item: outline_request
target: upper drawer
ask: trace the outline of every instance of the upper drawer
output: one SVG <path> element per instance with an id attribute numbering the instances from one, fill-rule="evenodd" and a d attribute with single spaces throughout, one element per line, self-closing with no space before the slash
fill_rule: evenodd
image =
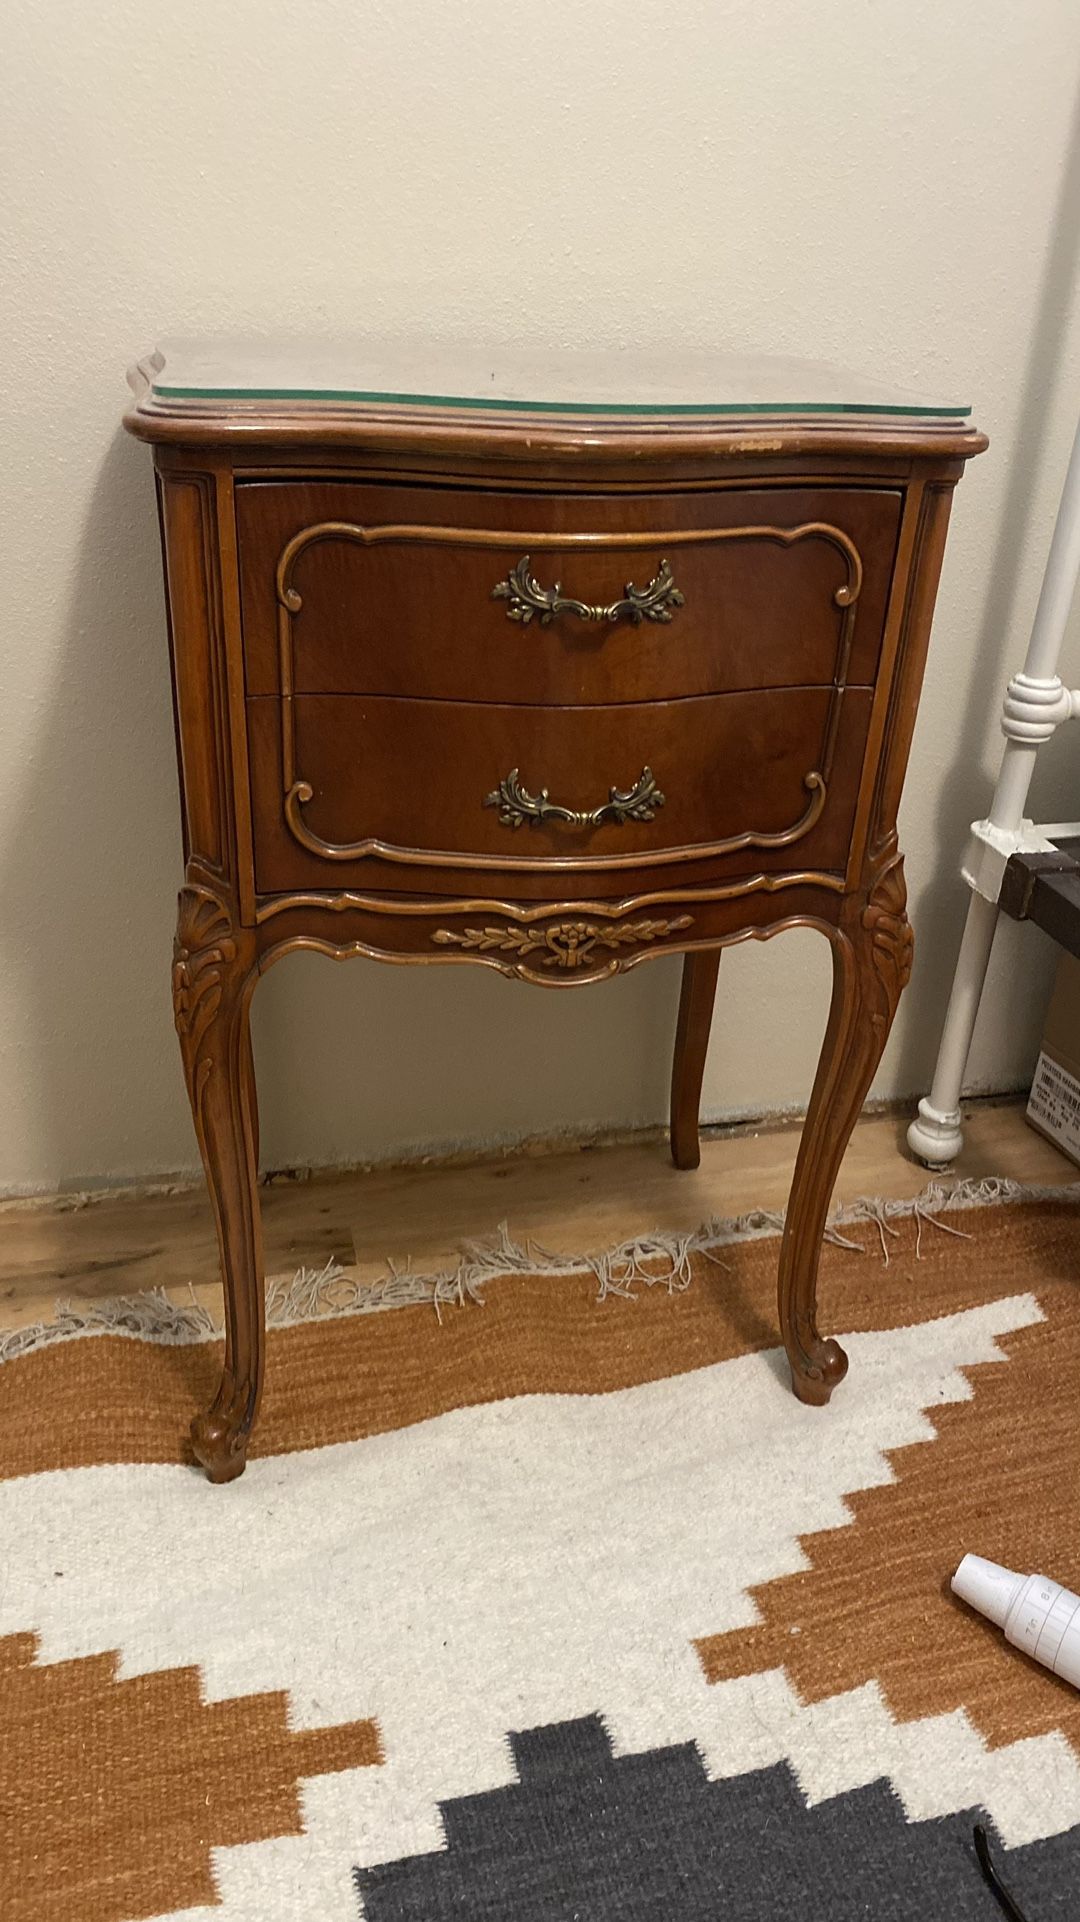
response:
<path id="1" fill-rule="evenodd" d="M 902 505 L 898 490 L 766 488 L 675 495 L 561 496 L 315 481 L 243 482 L 236 489 L 247 692 L 278 693 L 289 680 L 297 693 L 356 693 L 511 703 L 603 704 L 772 687 L 874 680 Z"/>

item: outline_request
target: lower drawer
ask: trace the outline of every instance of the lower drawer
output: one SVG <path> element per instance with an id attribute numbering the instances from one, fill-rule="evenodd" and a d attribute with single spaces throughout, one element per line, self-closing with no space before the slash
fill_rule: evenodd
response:
<path id="1" fill-rule="evenodd" d="M 647 887 L 676 885 L 678 864 L 707 862 L 733 874 L 776 869 L 843 868 L 848 850 L 872 698 L 871 689 L 799 688 L 589 708 L 525 707 L 356 696 L 255 697 L 247 703 L 258 892 L 359 887 L 445 893 L 458 890 L 536 896 L 625 892 L 636 874 Z"/>

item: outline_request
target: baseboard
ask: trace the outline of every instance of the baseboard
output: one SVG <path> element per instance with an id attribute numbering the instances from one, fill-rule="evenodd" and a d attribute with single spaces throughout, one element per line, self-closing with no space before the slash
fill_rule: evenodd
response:
<path id="1" fill-rule="evenodd" d="M 666 1140 L 667 1126 L 652 1123 L 621 1127 L 580 1127 L 534 1135 L 418 1144 L 377 1157 L 271 1168 L 261 1172 L 261 1186 L 279 1186 L 413 1168 L 465 1168 L 525 1157 L 537 1158 L 656 1144 Z M 202 1170 L 194 1166 L 157 1175 L 75 1178 L 50 1188 L 0 1188 L 0 1209 L 23 1208 L 78 1209 L 100 1201 L 188 1193 L 202 1188 Z M 805 1110 L 793 1108 L 740 1116 L 703 1118 L 700 1137 L 705 1142 L 778 1132 L 800 1126 Z M 1026 1099 L 1026 1088 L 964 1097 L 966 1113 L 1014 1105 Z M 864 1116 L 908 1116 L 914 1112 L 915 1096 L 874 1099 L 865 1104 Z"/>

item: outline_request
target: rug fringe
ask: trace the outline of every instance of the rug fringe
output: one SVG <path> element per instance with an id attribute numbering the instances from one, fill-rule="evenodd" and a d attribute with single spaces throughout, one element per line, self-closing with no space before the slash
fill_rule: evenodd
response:
<path id="1" fill-rule="evenodd" d="M 291 1280 L 275 1279 L 267 1286 L 266 1317 L 270 1329 L 421 1304 L 432 1306 L 440 1320 L 443 1308 L 483 1303 L 486 1283 L 514 1275 L 595 1276 L 599 1303 L 611 1296 L 630 1297 L 639 1285 L 683 1293 L 691 1284 L 693 1259 L 699 1255 L 725 1268 L 719 1249 L 731 1244 L 781 1234 L 785 1211 L 757 1209 L 732 1218 L 713 1217 L 691 1232 L 657 1231 L 632 1238 L 602 1253 L 573 1257 L 558 1254 L 531 1240 L 514 1242 L 504 1222 L 490 1240 L 465 1243 L 455 1267 L 423 1275 L 387 1262 L 387 1273 L 373 1282 L 359 1280 L 331 1258 L 320 1270 L 302 1267 Z M 915 1219 L 917 1260 L 925 1227 L 966 1238 L 966 1231 L 939 1218 L 943 1213 L 1003 1204 L 1047 1201 L 1080 1203 L 1080 1183 L 1057 1186 L 1024 1185 L 1007 1177 L 980 1177 L 949 1183 L 933 1180 L 914 1199 L 859 1198 L 830 1212 L 825 1240 L 855 1253 L 868 1253 L 868 1245 L 841 1231 L 865 1224 L 875 1230 L 885 1267 L 901 1220 Z M 179 1345 L 221 1338 L 222 1328 L 200 1302 L 175 1303 L 159 1287 L 136 1295 L 91 1302 L 58 1301 L 55 1321 L 14 1329 L 0 1336 L 0 1364 L 58 1342 L 105 1334 Z"/>

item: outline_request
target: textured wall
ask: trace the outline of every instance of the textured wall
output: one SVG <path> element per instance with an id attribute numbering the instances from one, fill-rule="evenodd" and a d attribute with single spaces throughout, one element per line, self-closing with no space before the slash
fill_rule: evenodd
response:
<path id="1" fill-rule="evenodd" d="M 179 852 L 162 605 L 148 452 L 120 435 L 124 365 L 163 333 L 367 330 L 610 344 L 662 341 L 828 357 L 973 402 L 994 443 L 960 488 L 904 816 L 919 960 L 876 1091 L 893 1095 L 926 1085 L 964 905 L 954 874 L 966 822 L 983 808 L 998 749 L 995 709 L 1030 622 L 1080 392 L 1080 318 L 1073 303 L 1080 194 L 1080 13 L 1071 0 L 769 0 L 377 0 L 235 0 L 150 10 L 129 0 L 40 0 L 9 18 L 1 116 L 13 237 L 1 274 L 5 475 L 0 753 L 3 966 L 0 970 L 0 1186 L 25 1187 L 172 1170 L 195 1159 L 170 1022 L 167 976 Z M 658 1118 L 663 1110 L 678 966 L 662 961 L 600 991 L 545 997 L 477 970 L 403 971 L 296 957 L 262 984 L 255 1009 L 267 1156 L 275 1163 L 384 1155 L 413 1144 Z M 805 935 L 728 956 L 706 1091 L 711 1116 L 801 1105 L 807 1094 L 828 991 L 825 945 Z M 1051 957 L 1038 934 L 1005 930 L 971 1068 L 976 1088 L 1016 1086 L 1030 1067 Z M 1068 741 L 1057 737 L 1033 798 L 1042 817 L 1068 814 Z"/>

